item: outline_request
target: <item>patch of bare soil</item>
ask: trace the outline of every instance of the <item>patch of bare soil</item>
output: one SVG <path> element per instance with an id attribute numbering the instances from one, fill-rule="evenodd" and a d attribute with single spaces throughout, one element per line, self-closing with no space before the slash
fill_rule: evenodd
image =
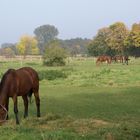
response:
<path id="1" fill-rule="evenodd" d="M 103 120 L 95 119 L 89 118 L 91 119 L 82 119 L 66 118 L 62 119 L 61 117 L 61 119 L 48 121 L 48 122 L 43 124 L 43 123 L 38 126 L 41 129 L 54 130 L 58 130 L 62 129 L 62 130 L 66 129 L 71 130 L 75 132 L 83 135 L 91 132 L 95 130 L 96 129 L 103 127 L 108 127 L 112 125 L 111 123 Z"/>

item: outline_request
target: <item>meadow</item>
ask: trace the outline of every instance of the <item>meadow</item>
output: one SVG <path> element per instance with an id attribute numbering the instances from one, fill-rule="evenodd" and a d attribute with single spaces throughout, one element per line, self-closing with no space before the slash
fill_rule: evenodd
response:
<path id="1" fill-rule="evenodd" d="M 23 111 L 24 111 L 22 98 L 18 97 L 19 116 L 20 120 L 20 125 L 16 125 L 13 110 L 13 103 L 11 98 L 10 100 L 9 119 L 7 122 L 0 126 L 0 140 L 70 140 L 140 140 L 140 59 L 131 58 L 129 65 L 125 65 L 118 63 L 112 63 L 111 65 L 103 64 L 99 66 L 95 66 L 95 58 L 80 59 L 72 58 L 67 61 L 67 65 L 63 67 L 49 67 L 43 66 L 42 61 L 25 60 L 22 62 L 14 60 L 8 61 L 0 61 L 0 78 L 6 70 L 10 68 L 19 68 L 25 66 L 30 66 L 38 71 L 40 78 L 40 88 L 41 110 L 41 118 L 36 118 L 36 108 L 34 98 L 32 98 L 32 102 L 29 106 L 29 117 L 26 119 L 23 118 Z"/>

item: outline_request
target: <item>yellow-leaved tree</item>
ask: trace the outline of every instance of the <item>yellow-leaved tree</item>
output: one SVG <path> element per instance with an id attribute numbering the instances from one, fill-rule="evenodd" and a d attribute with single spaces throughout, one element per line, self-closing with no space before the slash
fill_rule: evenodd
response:
<path id="1" fill-rule="evenodd" d="M 37 41 L 34 37 L 27 35 L 22 36 L 19 41 L 19 42 L 16 47 L 19 53 L 19 54 L 24 56 L 25 59 L 26 55 L 34 55 L 39 53 L 39 50 L 37 46 L 38 42 Z"/>

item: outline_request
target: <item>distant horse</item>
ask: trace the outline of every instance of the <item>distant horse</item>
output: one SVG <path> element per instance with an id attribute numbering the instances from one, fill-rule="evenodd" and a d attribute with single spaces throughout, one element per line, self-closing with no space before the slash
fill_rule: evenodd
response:
<path id="1" fill-rule="evenodd" d="M 123 57 L 122 55 L 118 55 L 114 56 L 114 61 L 117 62 L 123 63 L 124 58 Z"/>
<path id="2" fill-rule="evenodd" d="M 128 64 L 129 59 L 130 60 L 128 56 L 126 54 L 124 57 L 124 62 L 127 66 Z"/>
<path id="3" fill-rule="evenodd" d="M 123 56 L 124 55 L 117 55 L 112 57 L 111 56 L 111 60 L 118 63 L 119 62 L 123 64 L 127 64 L 128 66 L 128 61 L 130 60 L 127 55 Z"/>
<path id="4" fill-rule="evenodd" d="M 107 55 L 102 55 L 98 57 L 96 61 L 96 65 L 97 65 L 103 62 L 107 62 L 107 64 L 111 64 L 111 57 Z"/>
<path id="5" fill-rule="evenodd" d="M 25 108 L 24 113 L 24 117 L 25 119 L 28 115 L 28 96 L 31 96 L 33 92 L 35 97 L 37 109 L 37 117 L 40 117 L 40 106 L 39 89 L 39 78 L 37 72 L 33 69 L 29 67 L 24 67 L 17 70 L 13 69 L 9 69 L 3 76 L 0 85 L 0 116 L 3 116 L 5 110 L 5 116 L 7 117 L 0 117 L 1 120 L 5 118 L 9 119 L 8 118 L 8 113 L 7 115 L 9 103 L 9 97 L 12 97 L 14 104 L 14 111 L 16 120 L 16 124 L 19 124 L 18 113 L 17 100 L 17 96 L 22 96 L 22 97 L 24 101 L 24 106 Z"/>

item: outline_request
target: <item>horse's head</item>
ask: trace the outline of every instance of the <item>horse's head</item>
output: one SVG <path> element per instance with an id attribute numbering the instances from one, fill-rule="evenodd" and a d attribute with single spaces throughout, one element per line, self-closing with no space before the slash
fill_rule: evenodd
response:
<path id="1" fill-rule="evenodd" d="M 0 103 L 0 123 L 4 122 L 5 121 L 7 116 L 7 112 L 6 108 L 2 105 Z"/>

